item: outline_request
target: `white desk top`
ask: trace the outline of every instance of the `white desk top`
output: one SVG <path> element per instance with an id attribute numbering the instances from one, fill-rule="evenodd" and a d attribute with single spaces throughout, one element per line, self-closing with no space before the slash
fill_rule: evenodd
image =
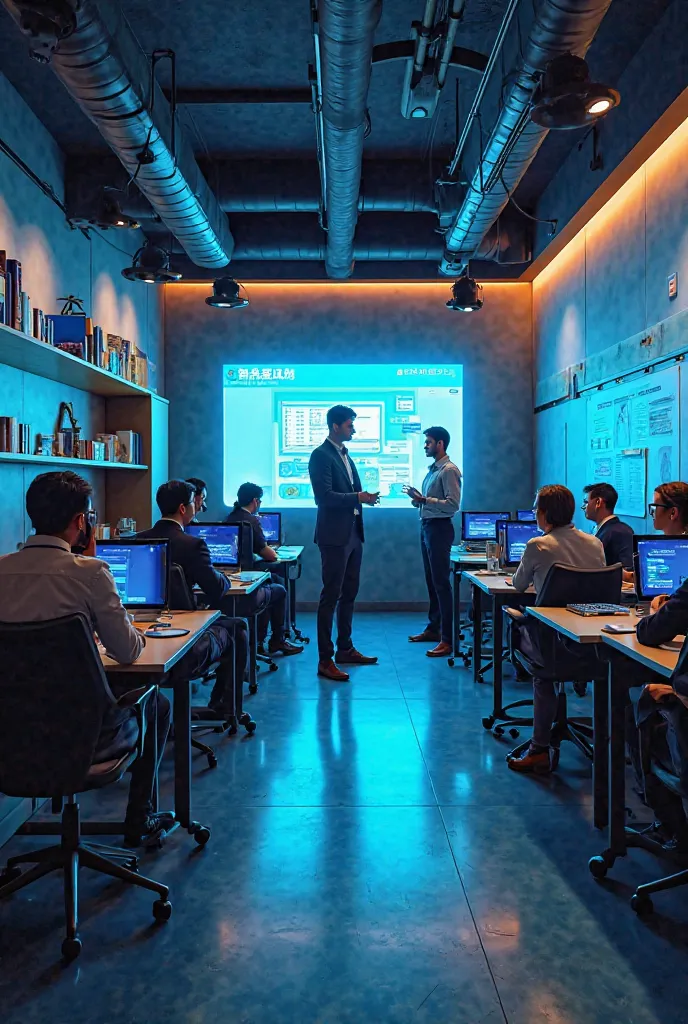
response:
<path id="1" fill-rule="evenodd" d="M 602 634 L 602 641 L 609 646 L 666 678 L 670 677 L 678 660 L 679 652 L 650 647 L 640 644 L 634 634 L 615 635 L 609 634 Z"/>
<path id="2" fill-rule="evenodd" d="M 535 593 L 531 586 L 526 592 L 520 592 L 514 589 L 513 585 L 509 582 L 510 578 L 505 576 L 485 575 L 479 575 L 475 572 L 468 572 L 463 575 L 470 583 L 478 587 L 485 593 L 491 596 L 499 595 L 502 596 L 511 596 L 516 599 L 525 595 L 531 596 Z"/>
<path id="3" fill-rule="evenodd" d="M 231 575 L 240 571 L 236 569 L 218 570 L 224 575 L 230 585 L 229 590 L 225 592 L 224 597 L 229 596 L 236 597 L 250 595 L 267 581 L 269 581 L 270 575 L 268 572 L 257 570 L 249 570 L 255 572 L 261 572 L 260 577 L 250 582 L 243 582 L 231 579 Z"/>
<path id="4" fill-rule="evenodd" d="M 563 608 L 529 607 L 526 612 L 561 633 L 577 642 L 590 644 L 599 643 L 607 634 L 601 633 L 601 627 L 608 623 L 620 625 L 635 625 L 639 620 L 635 614 L 600 616 L 582 616 Z"/>
<path id="5" fill-rule="evenodd" d="M 101 651 L 101 659 L 106 672 L 131 672 L 161 675 L 170 670 L 193 645 L 204 630 L 222 614 L 216 610 L 172 612 L 171 626 L 190 630 L 188 635 L 181 637 L 163 638 L 146 638 L 146 645 L 139 658 L 134 664 L 122 665 L 109 658 Z M 141 626 L 141 633 L 151 625 Z"/>
<path id="6" fill-rule="evenodd" d="M 452 545 L 450 556 L 450 561 L 452 564 L 473 565 L 477 566 L 486 565 L 486 554 L 483 552 L 471 552 L 460 549 Z"/>

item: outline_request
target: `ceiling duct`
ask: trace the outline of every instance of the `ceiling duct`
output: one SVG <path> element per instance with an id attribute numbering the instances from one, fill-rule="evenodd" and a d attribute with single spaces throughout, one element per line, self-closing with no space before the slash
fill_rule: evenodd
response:
<path id="1" fill-rule="evenodd" d="M 477 250 L 483 238 L 502 211 L 530 165 L 548 132 L 530 121 L 529 111 L 533 93 L 548 62 L 566 52 L 584 57 L 612 0 L 540 0 L 535 9 L 534 19 L 518 65 L 505 92 L 499 114 L 473 174 L 457 216 L 445 236 L 445 251 L 440 266 L 441 273 L 453 276 L 460 272 Z M 458 164 L 458 151 L 451 166 Z"/>
<path id="2" fill-rule="evenodd" d="M 357 219 L 368 89 L 371 70 L 374 33 L 381 13 L 381 0 L 319 0 L 317 9 L 318 19 L 315 42 L 321 75 L 320 88 L 322 111 L 322 143 L 324 154 L 325 201 L 327 225 L 327 244 L 326 267 L 328 275 L 333 278 L 348 278 L 352 273 L 354 257 L 354 237 Z"/>
<path id="3" fill-rule="evenodd" d="M 197 164 L 191 147 L 178 127 L 173 132 L 170 108 L 160 88 L 153 82 L 154 97 L 150 96 L 151 85 L 150 67 L 117 3 L 95 0 L 72 1 L 76 16 L 76 26 L 73 32 L 50 48 L 52 69 L 84 112 L 95 125 L 166 226 L 178 240 L 192 261 L 201 267 L 220 268 L 229 264 L 233 249 L 233 241 L 226 215 L 220 208 Z M 37 4 L 20 0 L 1 0 L 4 5 L 35 46 L 36 39 L 31 30 L 31 14 Z M 147 150 L 146 162 L 139 161 L 138 154 Z"/>

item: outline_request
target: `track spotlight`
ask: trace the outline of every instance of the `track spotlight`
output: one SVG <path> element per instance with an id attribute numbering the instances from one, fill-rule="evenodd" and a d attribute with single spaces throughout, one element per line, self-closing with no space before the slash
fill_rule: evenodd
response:
<path id="1" fill-rule="evenodd" d="M 468 312 L 479 311 L 483 306 L 483 287 L 468 275 L 467 271 L 455 281 L 452 287 L 452 298 L 446 302 L 447 308 L 457 311 Z"/>
<path id="2" fill-rule="evenodd" d="M 94 222 L 98 228 L 138 229 L 141 225 L 137 220 L 125 214 L 123 214 L 117 201 L 111 197 L 107 197 L 103 203 L 103 208 L 99 216 Z"/>
<path id="3" fill-rule="evenodd" d="M 249 305 L 249 298 L 244 289 L 243 296 L 241 293 L 242 286 L 231 277 L 223 277 L 215 280 L 213 287 L 213 295 L 209 296 L 205 299 L 206 304 L 213 307 L 220 308 L 241 308 Z"/>
<path id="4" fill-rule="evenodd" d="M 570 130 L 582 127 L 595 121 L 606 114 L 620 102 L 620 94 L 615 90 L 603 84 L 591 82 L 587 62 L 581 58 L 570 54 L 564 54 L 548 62 L 533 100 L 531 120 L 546 129 Z"/>
<path id="5" fill-rule="evenodd" d="M 170 270 L 170 256 L 166 250 L 148 241 L 135 254 L 132 261 L 132 266 L 126 268 L 121 271 L 122 276 L 132 281 L 139 281 L 151 284 L 161 284 L 178 281 L 182 278 L 182 273 Z"/>

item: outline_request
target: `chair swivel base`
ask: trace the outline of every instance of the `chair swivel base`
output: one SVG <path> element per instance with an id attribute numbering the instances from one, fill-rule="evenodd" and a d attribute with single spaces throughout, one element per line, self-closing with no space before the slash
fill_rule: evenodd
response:
<path id="1" fill-rule="evenodd" d="M 628 849 L 635 848 L 643 849 L 664 860 L 670 861 L 679 866 L 684 866 L 688 861 L 688 856 L 672 851 L 667 851 L 660 842 L 651 838 L 644 830 L 647 826 L 640 825 L 636 827 L 626 826 L 624 830 L 624 851 L 606 848 L 601 854 L 593 856 L 588 863 L 589 872 L 598 880 L 604 879 L 619 857 L 625 856 Z M 631 908 L 640 916 L 653 913 L 654 907 L 650 894 L 688 885 L 688 870 L 684 868 L 671 875 L 638 886 L 630 901 Z"/>

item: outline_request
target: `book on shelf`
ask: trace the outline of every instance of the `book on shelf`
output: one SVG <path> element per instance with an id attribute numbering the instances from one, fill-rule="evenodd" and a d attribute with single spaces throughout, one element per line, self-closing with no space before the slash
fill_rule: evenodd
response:
<path id="1" fill-rule="evenodd" d="M 9 279 L 11 283 L 11 291 L 9 317 L 7 321 L 7 325 L 19 331 L 22 329 L 21 325 L 22 309 L 21 305 L 22 283 L 22 270 L 21 261 L 14 259 L 6 258 L 6 275 Z"/>
<path id="2" fill-rule="evenodd" d="M 21 331 L 31 336 L 33 327 L 32 311 L 31 306 L 31 301 L 29 295 L 23 291 L 21 293 Z"/>
<path id="3" fill-rule="evenodd" d="M 19 450 L 19 425 L 16 417 L 0 416 L 0 451 L 10 453 L 17 453 Z"/>
<path id="4" fill-rule="evenodd" d="M 130 430 L 117 430 L 118 448 L 117 461 L 122 463 L 137 464 L 142 464 L 142 439 L 140 433 Z"/>
<path id="5" fill-rule="evenodd" d="M 103 443 L 104 447 L 104 461 L 111 462 L 117 462 L 117 455 L 118 439 L 117 434 L 107 433 L 100 433 L 96 435 L 96 440 Z"/>

